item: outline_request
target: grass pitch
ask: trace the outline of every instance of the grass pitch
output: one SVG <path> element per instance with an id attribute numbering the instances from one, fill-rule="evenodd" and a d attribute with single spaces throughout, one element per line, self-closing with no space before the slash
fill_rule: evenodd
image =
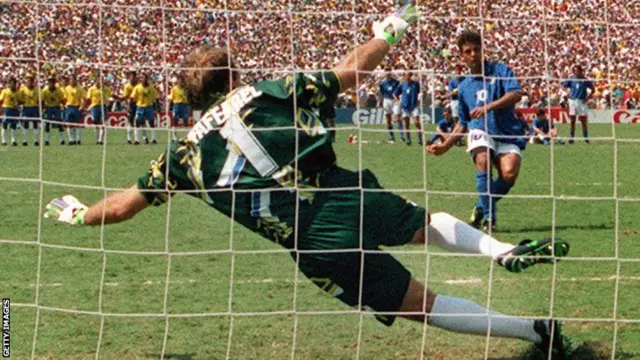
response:
<path id="1" fill-rule="evenodd" d="M 13 304 L 11 333 L 13 359 L 29 359 L 38 318 L 35 354 L 38 359 L 95 359 L 159 359 L 166 338 L 165 359 L 291 359 L 381 359 L 483 359 L 486 351 L 490 359 L 543 359 L 526 342 L 454 334 L 400 319 L 388 329 L 368 314 L 362 316 L 319 290 L 297 272 L 288 254 L 275 252 L 280 248 L 236 225 L 190 196 L 175 196 L 167 206 L 145 211 L 128 223 L 101 228 L 71 228 L 40 219 L 42 206 L 51 199 L 70 192 L 89 204 L 105 195 L 105 188 L 130 187 L 167 143 L 135 147 L 124 144 L 125 132 L 119 129 L 109 130 L 107 147 L 94 145 L 94 132 L 86 130 L 82 147 L 58 146 L 56 133 L 50 147 L 0 148 L 0 240 L 0 297 L 10 297 Z M 525 151 L 521 175 L 510 196 L 499 203 L 498 238 L 514 243 L 523 238 L 560 237 L 572 243 L 570 257 L 554 266 L 537 266 L 520 275 L 510 274 L 483 258 L 453 255 L 437 248 L 415 246 L 391 249 L 413 274 L 437 292 L 468 298 L 502 313 L 518 316 L 565 318 L 565 329 L 579 347 L 578 359 L 610 359 L 614 350 L 616 359 L 640 359 L 640 201 L 640 173 L 638 165 L 640 142 L 625 141 L 640 138 L 638 125 L 591 125 L 591 136 L 605 139 L 568 146 L 531 146 Z M 376 132 L 363 131 L 359 137 L 370 142 L 351 146 L 346 141 L 349 130 L 339 131 L 336 149 L 341 167 L 371 169 L 383 185 L 434 211 L 446 211 L 466 221 L 476 200 L 474 168 L 464 150 L 456 147 L 444 157 L 427 156 L 417 145 L 391 144 L 376 144 L 388 136 L 375 127 Z M 199 314 L 204 316 L 179 317 L 175 314 Z M 273 251 L 256 255 L 253 250 Z M 187 252 L 209 252 L 190 256 Z"/>

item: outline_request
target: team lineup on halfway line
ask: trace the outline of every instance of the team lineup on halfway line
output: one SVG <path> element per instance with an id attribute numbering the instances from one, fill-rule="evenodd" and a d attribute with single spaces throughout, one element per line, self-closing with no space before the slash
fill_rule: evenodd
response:
<path id="1" fill-rule="evenodd" d="M 46 207 L 45 217 L 74 225 L 104 225 L 128 220 L 150 205 L 160 206 L 179 191 L 188 193 L 261 236 L 289 249 L 300 270 L 319 287 L 348 305 L 373 312 L 379 321 L 390 327 L 397 316 L 454 332 L 520 339 L 533 343 L 554 359 L 569 359 L 572 349 L 571 341 L 561 330 L 560 323 L 552 319 L 525 319 L 503 315 L 468 300 L 434 293 L 414 278 L 405 267 L 380 247 L 429 243 L 451 251 L 488 256 L 508 271 L 518 273 L 538 263 L 552 263 L 569 252 L 569 244 L 559 239 L 523 240 L 517 245 L 502 242 L 444 212 L 429 214 L 426 209 L 393 193 L 385 192 L 370 170 L 353 171 L 338 167 L 327 125 L 320 114 L 328 109 L 339 93 L 354 86 L 358 78 L 378 67 L 420 15 L 411 5 L 405 5 L 395 13 L 372 25 L 374 38 L 359 46 L 330 71 L 301 74 L 242 87 L 237 72 L 228 75 L 233 63 L 226 49 L 204 46 L 193 51 L 180 66 L 186 68 L 181 80 L 190 104 L 205 113 L 185 138 L 172 142 L 169 149 L 152 162 L 149 170 L 129 189 L 114 193 L 88 207 L 70 194 L 53 200 Z M 426 150 L 437 155 L 443 154 L 459 140 L 465 128 L 469 129 L 468 146 L 476 166 L 480 198 L 474 211 L 482 215 L 489 229 L 495 222 L 495 202 L 511 188 L 518 174 L 524 129 L 513 113 L 520 88 L 513 71 L 503 63 L 481 61 L 481 38 L 477 33 L 465 32 L 460 36 L 458 46 L 470 72 L 458 85 L 460 122 L 444 142 L 430 145 Z M 491 176 L 492 159 L 500 176 L 494 182 Z"/>

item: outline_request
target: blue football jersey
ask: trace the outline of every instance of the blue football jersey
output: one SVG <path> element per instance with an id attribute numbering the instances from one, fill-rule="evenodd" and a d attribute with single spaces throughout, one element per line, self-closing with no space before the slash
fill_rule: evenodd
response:
<path id="1" fill-rule="evenodd" d="M 585 79 L 580 79 L 573 77 L 567 80 L 562 82 L 562 86 L 569 89 L 569 99 L 578 99 L 583 100 L 587 98 L 587 90 L 588 88 L 594 91 L 594 87 L 593 83 L 589 80 Z"/>
<path id="2" fill-rule="evenodd" d="M 451 133 L 453 130 L 455 126 L 455 121 L 454 123 L 453 119 L 449 122 L 444 119 L 440 121 L 437 126 L 441 131 L 447 133 Z"/>
<path id="3" fill-rule="evenodd" d="M 396 90 L 396 89 L 399 85 L 400 84 L 398 80 L 394 78 L 388 79 L 390 80 L 385 79 L 379 83 L 379 91 L 385 99 L 393 99 L 393 96 Z"/>
<path id="4" fill-rule="evenodd" d="M 544 133 L 548 133 L 550 128 L 553 128 L 553 124 L 550 124 L 550 121 L 547 119 L 542 119 L 536 118 L 533 122 L 533 127 L 543 131 Z"/>
<path id="5" fill-rule="evenodd" d="M 416 81 L 412 80 L 410 81 L 404 81 L 397 87 L 395 95 L 400 96 L 401 102 L 400 100 L 401 109 L 409 111 L 415 109 L 418 104 L 418 99 L 420 91 L 420 84 Z"/>
<path id="6" fill-rule="evenodd" d="M 527 141 L 522 137 L 525 133 L 524 125 L 517 117 L 515 113 L 515 105 L 489 112 L 485 116 L 475 119 L 471 119 L 470 112 L 477 107 L 483 106 L 499 99 L 510 92 L 521 91 L 521 88 L 514 72 L 505 64 L 500 62 L 484 61 L 484 78 L 480 76 L 467 75 L 459 86 L 459 93 L 460 103 L 458 111 L 461 126 L 471 129 L 480 129 L 490 135 L 507 136 L 495 139 L 497 141 L 515 144 L 524 150 Z"/>

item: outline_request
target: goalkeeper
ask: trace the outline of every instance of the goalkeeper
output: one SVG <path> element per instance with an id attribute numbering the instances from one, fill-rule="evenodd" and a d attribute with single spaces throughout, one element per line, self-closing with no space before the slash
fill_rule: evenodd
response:
<path id="1" fill-rule="evenodd" d="M 69 194 L 48 204 L 45 216 L 76 225 L 98 225 L 126 221 L 150 205 L 160 205 L 180 191 L 200 199 L 249 229 L 289 249 L 300 270 L 319 287 L 351 306 L 375 310 L 377 319 L 389 327 L 398 311 L 402 317 L 457 332 L 497 336 L 526 339 L 560 359 L 566 356 L 570 346 L 555 321 L 520 319 L 501 315 L 468 300 L 436 294 L 426 289 L 394 258 L 379 247 L 430 242 L 453 251 L 488 255 L 510 271 L 519 272 L 538 262 L 552 262 L 552 255 L 565 256 L 569 245 L 560 241 L 525 241 L 516 246 L 498 241 L 445 213 L 429 216 L 424 209 L 392 193 L 384 192 L 371 171 L 354 172 L 338 167 L 327 127 L 314 111 L 333 102 L 338 94 L 356 84 L 357 72 L 373 72 L 418 16 L 414 8 L 408 5 L 373 26 L 374 38 L 348 55 L 332 71 L 297 75 L 274 81 L 263 81 L 250 86 L 239 86 L 236 71 L 230 77 L 228 68 L 233 68 L 226 50 L 207 46 L 195 50 L 184 60 L 182 76 L 188 98 L 194 109 L 204 109 L 202 118 L 185 137 L 151 163 L 150 169 L 131 189 L 113 194 L 88 208 Z"/>

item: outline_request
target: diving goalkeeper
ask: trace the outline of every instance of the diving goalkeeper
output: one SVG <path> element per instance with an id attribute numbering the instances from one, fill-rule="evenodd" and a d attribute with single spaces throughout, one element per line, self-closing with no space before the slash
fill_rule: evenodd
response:
<path id="1" fill-rule="evenodd" d="M 371 171 L 355 172 L 338 167 L 329 132 L 315 110 L 332 104 L 339 93 L 356 85 L 357 72 L 372 72 L 418 17 L 414 7 L 407 5 L 380 22 L 373 24 L 374 38 L 348 55 L 331 71 L 296 75 L 273 81 L 262 81 L 250 86 L 239 86 L 237 72 L 228 72 L 233 66 L 226 49 L 204 46 L 193 51 L 183 62 L 183 83 L 192 107 L 205 111 L 200 120 L 183 139 L 172 143 L 170 149 L 151 163 L 150 170 L 130 189 L 110 195 L 88 208 L 70 195 L 54 200 L 47 205 L 46 217 L 74 225 L 96 225 L 116 223 L 130 219 L 150 205 L 160 205 L 180 191 L 200 199 L 254 232 L 289 249 L 304 274 L 332 296 L 351 306 L 375 311 L 377 319 L 389 327 L 396 315 L 456 332 L 507 337 L 530 341 L 559 359 L 566 357 L 571 346 L 555 321 L 519 319 L 502 315 L 467 300 L 433 293 L 412 277 L 402 264 L 379 247 L 431 243 L 453 251 L 488 255 L 509 271 L 518 272 L 538 262 L 552 262 L 554 256 L 565 256 L 569 248 L 563 241 L 524 241 L 516 246 L 501 242 L 445 213 L 427 214 L 426 210 L 392 193 L 384 191 Z"/>

